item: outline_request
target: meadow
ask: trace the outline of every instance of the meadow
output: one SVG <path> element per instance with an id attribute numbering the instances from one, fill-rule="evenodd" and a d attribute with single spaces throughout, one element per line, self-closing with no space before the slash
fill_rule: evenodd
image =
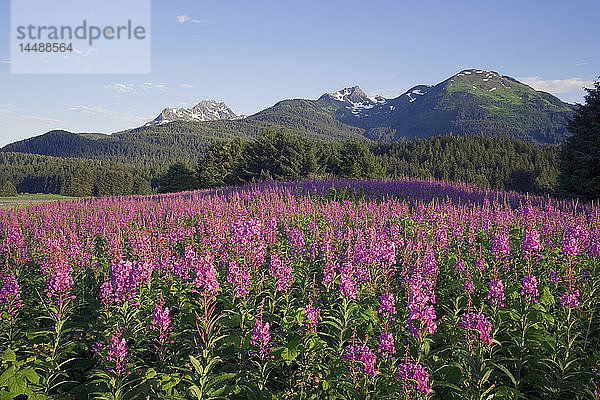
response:
<path id="1" fill-rule="evenodd" d="M 443 399 L 598 399 L 600 329 L 598 307 L 600 240 L 600 209 L 595 205 L 479 189 L 473 186 L 407 179 L 390 181 L 333 179 L 282 183 L 266 182 L 239 187 L 162 195 L 83 199 L 0 208 L 0 399 Z"/>

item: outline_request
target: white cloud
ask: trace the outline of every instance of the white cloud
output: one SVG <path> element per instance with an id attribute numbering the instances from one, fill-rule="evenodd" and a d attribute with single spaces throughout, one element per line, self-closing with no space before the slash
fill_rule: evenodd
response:
<path id="1" fill-rule="evenodd" d="M 515 78 L 519 81 L 532 87 L 537 90 L 544 91 L 551 93 L 565 93 L 582 90 L 583 87 L 592 87 L 594 82 L 590 80 L 584 80 L 580 78 L 573 77 L 573 78 L 549 80 L 545 80 L 537 76 L 532 77 L 521 77 Z"/>
<path id="2" fill-rule="evenodd" d="M 40 122 L 56 124 L 63 125 L 68 124 L 64 121 L 56 119 L 38 116 L 28 115 L 20 115 L 17 117 L 21 118 Z"/>
<path id="3" fill-rule="evenodd" d="M 109 114 L 110 112 L 101 105 L 93 106 L 81 105 L 77 105 L 70 108 L 71 112 L 72 111 L 82 112 L 92 114 Z"/>
<path id="4" fill-rule="evenodd" d="M 590 64 L 587 62 L 579 62 L 581 63 L 576 63 L 575 66 L 584 66 Z"/>
<path id="5" fill-rule="evenodd" d="M 16 105 L 13 103 L 3 103 L 5 104 L 0 104 L 0 114 L 11 114 L 16 113 L 22 111 L 21 107 Z"/>
<path id="6" fill-rule="evenodd" d="M 202 20 L 194 19 L 186 15 L 182 15 L 176 17 L 178 23 L 181 24 L 185 23 L 186 22 L 196 23 L 200 23 L 204 22 Z"/>
<path id="7" fill-rule="evenodd" d="M 6 103 L 4 104 L 0 104 L 0 115 L 3 120 L 9 120 L 18 122 L 22 122 L 22 120 L 30 120 L 44 123 L 48 123 L 56 125 L 67 125 L 68 123 L 64 121 L 53 118 L 46 117 L 42 116 L 22 114 L 23 110 L 24 111 L 22 107 L 13 103 Z"/>
<path id="8" fill-rule="evenodd" d="M 179 102 L 178 105 L 179 107 L 183 107 L 188 105 L 188 103 L 186 102 Z"/>
<path id="9" fill-rule="evenodd" d="M 180 86 L 183 88 L 195 88 L 195 86 L 190 84 L 184 83 L 183 82 Z"/>
<path id="10" fill-rule="evenodd" d="M 151 120 L 153 117 L 148 116 L 144 116 L 134 115 L 128 112 L 127 114 L 111 110 L 101 105 L 75 105 L 70 108 L 71 111 L 80 112 L 88 114 L 97 115 L 104 115 L 111 118 L 119 120 L 128 121 L 138 122 Z"/>
<path id="11" fill-rule="evenodd" d="M 11 64 L 11 61 L 9 60 L 0 60 L 0 63 L 5 64 Z"/>
<path id="12" fill-rule="evenodd" d="M 130 83 L 129 84 L 121 83 L 113 83 L 105 86 L 105 88 L 110 89 L 112 89 L 120 93 L 124 93 L 131 92 L 135 91 L 134 85 Z"/>
<path id="13" fill-rule="evenodd" d="M 166 91 L 167 87 L 165 84 L 157 84 L 150 82 L 145 82 L 140 85 L 142 89 L 147 90 L 151 90 L 153 89 L 161 91 Z"/>

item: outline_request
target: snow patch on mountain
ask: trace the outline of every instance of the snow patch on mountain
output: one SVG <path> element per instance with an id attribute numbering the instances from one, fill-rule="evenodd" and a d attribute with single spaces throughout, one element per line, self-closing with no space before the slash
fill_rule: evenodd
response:
<path id="1" fill-rule="evenodd" d="M 243 118 L 235 114 L 225 103 L 212 100 L 209 101 L 202 101 L 190 109 L 182 108 L 166 108 L 153 120 L 145 124 L 147 126 L 157 126 L 176 121 L 189 121 L 198 122 L 220 120 L 231 120 Z"/>

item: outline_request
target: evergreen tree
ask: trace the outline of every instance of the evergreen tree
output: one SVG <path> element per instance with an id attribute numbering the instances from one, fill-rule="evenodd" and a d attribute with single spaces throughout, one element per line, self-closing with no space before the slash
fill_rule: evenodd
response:
<path id="1" fill-rule="evenodd" d="M 574 116 L 568 121 L 568 129 L 571 135 L 567 137 L 561 155 L 559 183 L 559 191 L 563 194 L 569 196 L 575 196 L 585 200 L 600 199 L 600 80 L 594 83 L 593 89 L 586 89 L 585 104 L 576 106 Z"/>
<path id="2" fill-rule="evenodd" d="M 337 175 L 352 178 L 382 178 L 386 176 L 385 170 L 381 166 L 366 144 L 356 141 L 345 141 L 340 150 L 340 161 L 335 171 Z"/>
<path id="3" fill-rule="evenodd" d="M 242 155 L 242 159 L 236 171 L 235 176 L 237 182 L 248 182 L 268 176 L 275 180 L 288 180 L 297 179 L 316 171 L 316 164 L 312 160 L 315 156 L 313 147 L 285 130 L 265 129 L 262 135 L 245 147 Z"/>
<path id="4" fill-rule="evenodd" d="M 6 181 L 2 186 L 0 189 L 0 197 L 11 197 L 16 196 L 18 195 L 17 190 L 14 184 L 10 181 Z"/>
<path id="5" fill-rule="evenodd" d="M 239 138 L 231 140 L 217 140 L 210 143 L 200 161 L 196 170 L 198 182 L 200 188 L 206 188 L 230 185 L 236 182 L 233 175 L 238 167 L 246 142 Z"/>
<path id="6" fill-rule="evenodd" d="M 193 171 L 188 168 L 185 164 L 179 162 L 170 166 L 166 174 L 159 180 L 159 192 L 164 193 L 171 193 L 192 190 L 196 188 L 197 181 Z"/>

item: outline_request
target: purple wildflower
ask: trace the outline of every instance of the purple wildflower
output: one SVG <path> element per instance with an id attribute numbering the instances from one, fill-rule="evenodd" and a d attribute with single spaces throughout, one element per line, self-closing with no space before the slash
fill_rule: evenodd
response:
<path id="1" fill-rule="evenodd" d="M 22 301 L 20 297 L 20 288 L 16 276 L 9 273 L 2 277 L 2 284 L 0 288 L 0 322 L 2 319 L 2 313 L 6 312 L 9 316 L 14 317 L 18 314 L 19 310 L 22 306 Z"/>
<path id="2" fill-rule="evenodd" d="M 107 307 L 114 304 L 121 307 L 125 302 L 135 303 L 135 297 L 137 296 L 139 287 L 147 273 L 145 265 L 129 261 L 119 261 L 111 264 L 110 269 L 110 279 L 106 281 L 101 285 L 100 292 L 100 296 L 103 304 Z"/>
<path id="3" fill-rule="evenodd" d="M 356 273 L 355 268 L 349 263 L 345 263 L 341 269 L 341 272 L 339 288 L 340 296 L 343 297 L 347 297 L 351 299 L 356 299 L 357 297 L 356 276 L 355 278 Z"/>
<path id="4" fill-rule="evenodd" d="M 565 290 L 561 295 L 561 305 L 562 307 L 566 307 L 579 308 L 580 306 L 580 302 L 578 298 L 580 293 L 578 289 L 569 288 L 566 292 Z"/>
<path id="5" fill-rule="evenodd" d="M 75 296 L 70 295 L 71 288 L 74 282 L 71 274 L 73 268 L 66 264 L 64 264 L 53 270 L 51 274 L 47 279 L 47 296 L 50 298 L 56 298 L 59 306 L 61 306 L 70 299 L 74 299 Z"/>
<path id="6" fill-rule="evenodd" d="M 540 241 L 540 236 L 539 232 L 535 229 L 526 230 L 521 246 L 521 250 L 527 255 L 535 255 L 540 253 L 542 249 Z"/>
<path id="7" fill-rule="evenodd" d="M 481 271 L 484 271 L 485 269 L 485 259 L 482 257 L 478 257 L 476 261 L 475 266 L 477 268 Z"/>
<path id="8" fill-rule="evenodd" d="M 214 265 L 214 260 L 213 256 L 207 253 L 204 257 L 200 257 L 195 269 L 196 276 L 192 283 L 192 292 L 197 293 L 201 292 L 208 294 L 215 295 L 219 288 L 219 283 L 217 279 L 217 272 Z"/>
<path id="9" fill-rule="evenodd" d="M 489 284 L 489 290 L 487 298 L 492 304 L 498 307 L 504 307 L 504 302 L 505 298 L 504 291 L 504 285 L 502 279 L 494 279 Z"/>
<path id="10" fill-rule="evenodd" d="M 458 325 L 463 329 L 468 330 L 476 330 L 479 332 L 479 336 L 480 340 L 488 344 L 492 344 L 493 340 L 491 336 L 491 324 L 486 316 L 481 313 L 467 313 L 461 315 L 461 321 Z M 472 339 L 472 337 L 468 332 L 465 335 L 466 338 Z"/>
<path id="11" fill-rule="evenodd" d="M 287 290 L 292 285 L 294 278 L 292 269 L 289 261 L 285 257 L 282 261 L 277 253 L 273 253 L 271 257 L 269 273 L 272 277 L 276 279 L 277 285 L 277 290 L 283 292 Z"/>
<path id="12" fill-rule="evenodd" d="M 383 317 L 387 317 L 388 321 L 395 321 L 396 308 L 395 307 L 395 299 L 393 293 L 386 293 L 381 295 L 379 299 L 380 301 L 380 306 L 378 311 Z"/>
<path id="13" fill-rule="evenodd" d="M 171 335 L 171 324 L 170 311 L 168 307 L 164 307 L 164 301 L 162 295 L 157 302 L 153 310 L 153 315 L 151 324 L 150 329 L 158 332 L 158 336 L 157 340 L 162 342 Z"/>
<path id="14" fill-rule="evenodd" d="M 465 293 L 472 294 L 474 291 L 474 281 L 473 283 L 472 279 L 469 278 L 467 279 L 466 279 L 464 284 L 463 286 L 463 290 Z"/>
<path id="15" fill-rule="evenodd" d="M 111 336 L 109 344 L 108 351 L 107 360 L 114 363 L 115 366 L 112 370 L 119 374 L 127 367 L 127 351 L 126 340 L 121 337 L 121 332 L 117 326 L 115 333 Z"/>
<path id="16" fill-rule="evenodd" d="M 389 361 L 394 359 L 395 347 L 394 338 L 392 333 L 384 332 L 379 337 L 379 346 L 377 350 L 378 353 L 383 356 Z"/>
<path id="17" fill-rule="evenodd" d="M 501 259 L 506 258 L 510 256 L 510 243 L 508 234 L 501 230 L 498 230 L 495 235 L 493 239 L 491 251 L 494 258 L 497 259 Z"/>
<path id="18" fill-rule="evenodd" d="M 244 266 L 240 266 L 235 260 L 231 260 L 228 264 L 228 274 L 227 281 L 235 286 L 235 297 L 241 298 L 247 295 L 252 287 L 251 277 L 248 268 Z"/>
<path id="19" fill-rule="evenodd" d="M 561 252 L 569 256 L 575 256 L 580 255 L 580 251 L 579 244 L 577 237 L 570 235 L 566 232 L 561 246 Z"/>
<path id="20" fill-rule="evenodd" d="M 355 364 L 358 363 L 362 364 L 362 372 L 369 375 L 376 376 L 378 372 L 375 368 L 376 357 L 372 349 L 366 344 L 362 345 L 358 344 L 351 344 L 346 347 L 344 355 L 342 357 L 346 362 L 350 364 L 350 370 L 354 373 L 358 371 L 358 369 Z"/>
<path id="21" fill-rule="evenodd" d="M 271 349 L 271 345 L 270 342 L 271 338 L 270 327 L 269 323 L 264 323 L 262 317 L 262 309 L 259 316 L 255 321 L 252 332 L 251 345 L 258 346 L 259 350 L 258 355 L 262 358 L 268 355 Z"/>
<path id="22" fill-rule="evenodd" d="M 558 277 L 555 270 L 551 270 L 548 276 L 549 281 L 555 283 L 555 284 L 558 283 Z"/>
<path id="23" fill-rule="evenodd" d="M 405 389 L 412 390 L 410 389 L 415 389 L 421 393 L 427 395 L 431 393 L 431 388 L 429 385 L 429 375 L 426 369 L 420 363 L 404 363 L 399 365 L 398 371 L 395 375 L 398 380 L 415 381 L 414 383 L 405 383 Z"/>
<path id="24" fill-rule="evenodd" d="M 535 275 L 528 275 L 523 278 L 522 283 L 522 289 L 520 293 L 523 298 L 531 303 L 536 303 L 538 295 L 537 282 Z"/>
<path id="25" fill-rule="evenodd" d="M 408 282 L 408 293 L 409 301 L 408 308 L 409 314 L 407 319 L 406 326 L 412 336 L 421 337 L 421 331 L 424 327 L 427 333 L 433 333 L 437 330 L 436 315 L 433 305 L 435 302 L 435 294 L 433 291 L 434 281 L 423 277 L 420 273 L 416 273 Z"/>
<path id="26" fill-rule="evenodd" d="M 314 307 L 312 297 L 308 303 L 303 310 L 303 324 L 308 327 L 309 331 L 313 333 L 318 323 L 318 319 L 320 316 L 320 312 L 321 312 L 320 308 Z"/>

